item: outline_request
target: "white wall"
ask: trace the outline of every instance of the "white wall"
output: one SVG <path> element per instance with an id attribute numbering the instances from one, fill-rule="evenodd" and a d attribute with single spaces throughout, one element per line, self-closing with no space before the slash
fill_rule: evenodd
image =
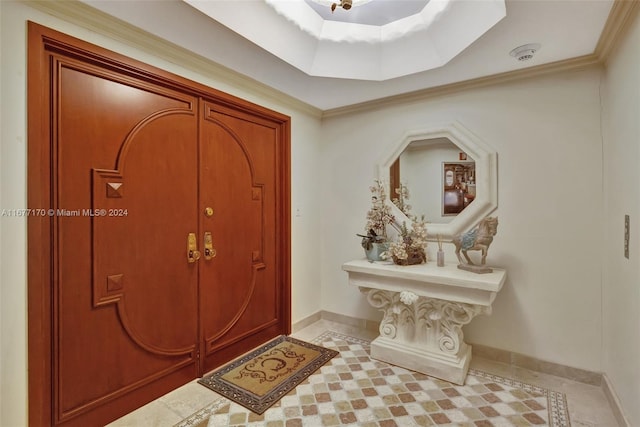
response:
<path id="1" fill-rule="evenodd" d="M 323 120 L 323 218 L 324 243 L 322 268 L 323 310 L 379 321 L 382 315 L 370 308 L 358 290 L 349 286 L 346 273 L 341 270 L 341 263 L 363 256 L 356 233 L 361 232 L 369 205 L 368 187 L 374 177 L 374 165 L 381 155 L 408 130 L 425 128 L 428 124 L 457 120 L 498 151 L 499 219 L 498 233 L 489 252 L 488 263 L 508 270 L 507 282 L 495 301 L 492 316 L 479 316 L 465 330 L 468 341 L 525 354 L 544 360 L 594 371 L 601 371 L 601 332 L 602 184 L 600 110 L 598 94 L 601 70 L 594 69 L 472 90 L 433 99 Z M 432 260 L 438 245 L 430 243 L 429 252 Z M 448 261 L 453 261 L 450 243 Z"/>
<path id="2" fill-rule="evenodd" d="M 104 47 L 287 114 L 292 117 L 292 206 L 301 208 L 302 217 L 292 216 L 292 263 L 293 321 L 295 322 L 320 310 L 320 275 L 316 245 L 320 238 L 318 225 L 320 212 L 319 185 L 317 180 L 320 133 L 320 121 L 317 117 L 295 109 L 273 97 L 266 97 L 249 85 L 242 86 L 211 75 L 201 75 L 154 56 L 152 52 L 142 52 L 83 28 L 31 9 L 24 5 L 10 1 L 0 1 L 1 33 L 0 59 L 2 66 L 0 85 L 1 100 L 0 113 L 0 195 L 0 209 L 26 208 L 26 19 L 31 20 Z M 26 220 L 2 217 L 0 221 L 0 330 L 1 348 L 0 393 L 0 426 L 26 426 L 27 402 L 26 247 Z"/>
<path id="3" fill-rule="evenodd" d="M 640 169 L 640 45 L 640 19 L 636 18 L 634 24 L 614 55 L 608 60 L 603 80 L 604 182 L 604 257 L 602 301 L 603 305 L 603 368 L 617 393 L 630 424 L 634 426 L 640 425 L 640 318 Z M 629 260 L 623 257 L 624 215 L 630 215 L 631 235 Z"/>

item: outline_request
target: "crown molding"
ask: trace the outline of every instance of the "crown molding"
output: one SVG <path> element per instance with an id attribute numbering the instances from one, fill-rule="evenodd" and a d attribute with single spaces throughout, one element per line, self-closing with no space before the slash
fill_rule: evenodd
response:
<path id="1" fill-rule="evenodd" d="M 53 1 L 44 1 L 25 0 L 21 1 L 28 6 L 73 24 L 140 50 L 205 76 L 212 76 L 220 79 L 241 90 L 248 89 L 278 104 L 289 107 L 316 117 L 321 117 L 321 110 L 286 94 L 254 79 L 247 77 L 204 57 L 138 28 L 128 23 L 89 6 L 77 0 Z"/>
<path id="2" fill-rule="evenodd" d="M 428 98 L 450 94 L 461 91 L 484 87 L 567 71 L 575 71 L 604 64 L 609 56 L 619 44 L 626 31 L 634 20 L 640 8 L 640 0 L 615 0 L 593 54 L 545 64 L 529 68 L 505 72 L 455 83 L 447 84 L 409 93 L 387 97 L 323 111 L 322 119 L 336 116 L 373 110 L 404 103 L 420 101 Z"/>
<path id="3" fill-rule="evenodd" d="M 602 62 L 604 63 L 619 44 L 626 31 L 634 21 L 640 8 L 640 1 L 636 0 L 615 0 L 598 42 L 595 49 L 595 53 Z"/>
<path id="4" fill-rule="evenodd" d="M 429 98 L 451 94 L 457 92 L 501 84 L 572 70 L 579 70 L 591 67 L 600 63 L 599 59 L 595 54 L 592 54 L 570 59 L 564 60 L 523 69 L 505 72 L 468 80 L 429 88 L 404 94 L 392 96 L 324 111 L 322 115 L 322 119 L 336 116 L 361 112 L 384 108 L 395 105 L 421 101 Z"/>

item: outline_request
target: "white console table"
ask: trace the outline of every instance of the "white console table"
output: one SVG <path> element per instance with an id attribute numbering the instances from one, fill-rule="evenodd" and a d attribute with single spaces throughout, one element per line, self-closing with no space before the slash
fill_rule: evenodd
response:
<path id="1" fill-rule="evenodd" d="M 506 277 L 506 270 L 494 268 L 492 273 L 478 274 L 458 269 L 456 263 L 438 267 L 433 263 L 410 266 L 401 266 L 384 262 L 371 263 L 366 260 L 355 260 L 346 263 L 341 267 L 349 274 L 349 283 L 360 288 L 371 305 L 385 313 L 380 325 L 380 334 L 371 344 L 371 358 L 383 361 L 458 384 L 464 383 L 471 358 L 471 347 L 464 342 L 462 326 L 468 323 L 478 314 L 490 314 L 492 302 L 503 285 Z"/>

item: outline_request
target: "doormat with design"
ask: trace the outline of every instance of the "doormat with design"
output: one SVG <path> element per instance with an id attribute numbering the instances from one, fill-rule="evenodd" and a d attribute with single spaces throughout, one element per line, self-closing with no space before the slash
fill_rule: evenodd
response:
<path id="1" fill-rule="evenodd" d="M 317 370 L 329 360 L 338 354 L 338 351 L 322 347 L 282 335 L 242 357 L 233 361 L 197 381 L 201 384 L 237 403 L 257 414 L 262 414 L 270 407 Z"/>

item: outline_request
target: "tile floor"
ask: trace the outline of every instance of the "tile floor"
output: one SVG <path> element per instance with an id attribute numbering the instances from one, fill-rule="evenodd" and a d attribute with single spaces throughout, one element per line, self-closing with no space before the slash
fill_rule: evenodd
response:
<path id="1" fill-rule="evenodd" d="M 246 427 L 339 427 L 420 427 L 440 425 L 452 425 L 468 427 L 524 427 L 548 425 L 555 427 L 569 427 L 565 396 L 561 393 L 529 385 L 471 369 L 464 385 L 457 385 L 370 358 L 370 341 L 330 331 L 311 341 L 311 343 L 339 351 L 339 355 L 330 360 L 262 414 L 258 415 L 235 403 L 227 404 L 222 408 L 217 405 L 212 416 L 207 408 L 179 423 L 176 427 L 210 427 L 223 426 Z"/>
<path id="2" fill-rule="evenodd" d="M 576 427 L 583 426 L 613 427 L 617 424 L 606 398 L 600 387 L 589 385 L 563 378 L 532 371 L 476 357 L 472 359 L 471 368 L 564 393 L 566 395 L 571 425 Z M 186 385 L 111 423 L 108 427 L 143 426 L 166 427 L 173 426 L 216 401 L 220 396 L 199 384 L 194 380 Z M 377 335 L 372 332 L 325 320 L 321 320 L 291 335 L 302 340 L 311 341 L 328 330 L 359 338 L 371 340 Z M 455 422 L 448 425 L 457 425 Z"/>

